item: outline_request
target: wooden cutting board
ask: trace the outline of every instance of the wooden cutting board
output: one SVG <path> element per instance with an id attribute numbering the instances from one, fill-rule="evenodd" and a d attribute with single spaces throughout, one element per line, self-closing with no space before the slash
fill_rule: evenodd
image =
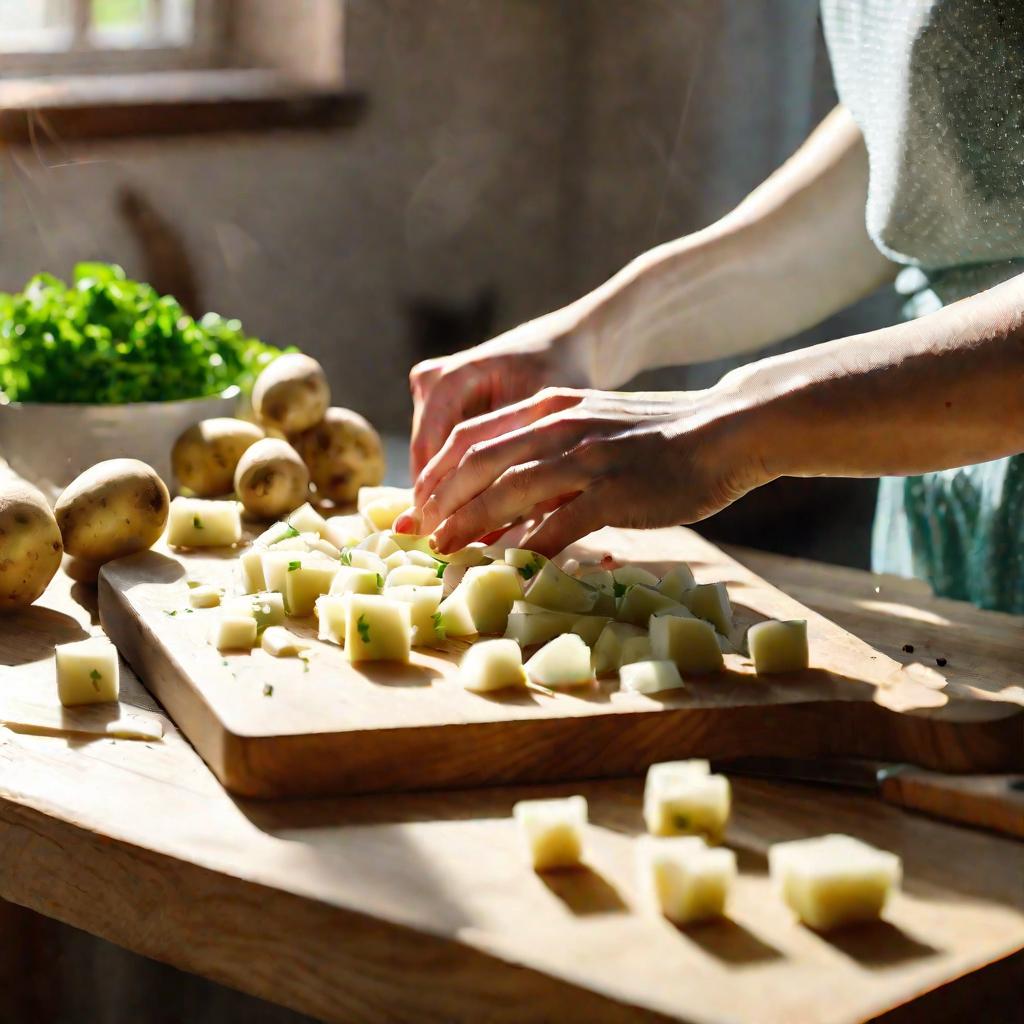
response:
<path id="1" fill-rule="evenodd" d="M 768 584 L 692 531 L 677 529 L 640 532 L 607 529 L 595 534 L 569 553 L 585 559 L 605 555 L 661 573 L 677 561 L 688 561 L 700 582 L 726 581 L 741 625 L 767 617 L 808 619 L 812 668 L 796 675 L 759 680 L 747 658 L 727 654 L 724 674 L 690 680 L 686 689 L 649 696 L 620 693 L 614 677 L 596 687 L 546 696 L 528 691 L 482 696 L 462 690 L 455 675 L 464 642 L 440 651 L 415 651 L 410 665 L 350 666 L 339 648 L 315 642 L 307 661 L 273 658 L 262 652 L 222 655 L 208 641 L 220 612 L 188 609 L 187 579 L 231 586 L 235 559 L 227 554 L 165 555 L 154 551 L 107 565 L 100 576 L 102 626 L 228 789 L 249 796 L 371 792 L 635 774 L 657 760 L 693 756 L 869 757 L 958 772 L 1019 770 L 1024 764 L 1024 668 L 1017 678 L 974 676 L 969 667 L 899 661 L 878 651 Z M 311 620 L 295 626 L 296 632 L 315 637 Z"/>

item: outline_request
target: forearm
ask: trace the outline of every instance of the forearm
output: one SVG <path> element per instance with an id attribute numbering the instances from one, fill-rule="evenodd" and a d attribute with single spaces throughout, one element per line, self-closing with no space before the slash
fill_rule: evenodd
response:
<path id="1" fill-rule="evenodd" d="M 908 475 L 978 463 L 1024 451 L 1024 275 L 989 291 L 912 322 L 761 361 L 727 375 L 714 390 L 738 411 L 745 443 L 755 446 L 765 480 L 783 476 L 861 476 Z"/>
<path id="2" fill-rule="evenodd" d="M 865 231 L 864 218 L 868 174 L 866 153 L 858 130 L 845 110 L 837 107 L 792 158 L 725 218 L 704 230 L 649 251 L 574 306 L 581 314 L 584 357 L 594 387 L 617 387 L 641 370 L 674 364 L 705 361 L 752 350 L 802 330 L 871 291 L 893 276 L 894 266 L 879 254 Z"/>

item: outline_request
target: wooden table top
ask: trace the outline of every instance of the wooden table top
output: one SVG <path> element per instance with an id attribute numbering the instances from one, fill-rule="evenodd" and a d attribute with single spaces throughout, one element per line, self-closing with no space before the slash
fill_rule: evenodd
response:
<path id="1" fill-rule="evenodd" d="M 262 802 L 231 799 L 169 720 L 163 742 L 149 743 L 25 734 L 0 728 L 0 896 L 134 950 L 327 1021 L 504 1021 L 508 1020 L 850 1022 L 875 1018 L 949 1020 L 1019 985 L 1024 941 L 1024 853 L 1013 840 L 908 814 L 864 794 L 782 783 L 734 779 L 735 811 L 726 840 L 737 852 L 741 872 L 730 920 L 683 932 L 639 907 L 634 883 L 632 837 L 641 832 L 641 779 L 362 798 Z M 795 924 L 771 893 L 765 866 L 769 843 L 827 831 L 848 832 L 903 855 L 907 882 L 881 923 L 825 939 Z M 912 584 L 878 581 L 867 574 L 738 551 L 738 558 L 801 600 L 875 642 L 900 647 L 909 628 L 969 630 L 1024 637 L 1021 620 L 934 600 Z M 509 817 L 513 802 L 526 796 L 584 792 L 591 806 L 587 872 L 541 878 L 528 869 Z M 69 635 L 98 632 L 93 592 L 58 575 L 35 612 Z M 0 666 L 47 655 L 25 651 L 0 619 Z M 152 710 L 153 701 L 129 671 L 121 683 L 124 702 Z"/>

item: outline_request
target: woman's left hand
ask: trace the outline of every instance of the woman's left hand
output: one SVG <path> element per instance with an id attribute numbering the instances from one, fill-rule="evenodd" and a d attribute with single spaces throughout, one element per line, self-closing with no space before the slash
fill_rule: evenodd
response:
<path id="1" fill-rule="evenodd" d="M 718 511 L 767 480 L 745 405 L 729 392 L 625 393 L 549 388 L 526 400 L 460 424 L 424 469 L 414 488 L 419 534 L 433 533 L 438 552 L 449 553 L 528 516 L 537 516 L 537 524 L 521 545 L 550 556 L 603 525 L 648 528 L 696 522 Z"/>

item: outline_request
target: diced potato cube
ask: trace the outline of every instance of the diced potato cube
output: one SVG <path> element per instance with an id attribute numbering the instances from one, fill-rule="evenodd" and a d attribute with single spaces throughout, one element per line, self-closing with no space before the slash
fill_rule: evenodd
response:
<path id="1" fill-rule="evenodd" d="M 393 533 L 392 538 L 400 550 L 408 554 L 416 553 L 429 556 L 433 561 L 433 554 L 434 550 L 429 536 L 400 533 Z"/>
<path id="2" fill-rule="evenodd" d="M 239 574 L 242 591 L 247 594 L 256 593 L 266 589 L 266 582 L 263 569 L 262 558 L 262 548 L 253 547 L 242 552 L 239 557 Z"/>
<path id="3" fill-rule="evenodd" d="M 340 566 L 334 577 L 329 591 L 331 595 L 342 595 L 348 593 L 375 594 L 380 592 L 384 579 L 383 575 L 372 569 L 364 569 L 347 566 Z"/>
<path id="4" fill-rule="evenodd" d="M 709 623 L 701 619 L 670 614 L 654 615 L 650 621 L 650 636 L 652 656 L 656 659 L 672 661 L 682 673 L 701 674 L 720 671 L 725 665 L 714 627 Z"/>
<path id="5" fill-rule="evenodd" d="M 267 628 L 262 635 L 261 646 L 264 651 L 275 657 L 285 657 L 296 656 L 309 647 L 309 643 L 282 626 L 273 626 Z"/>
<path id="6" fill-rule="evenodd" d="M 277 592 L 260 592 L 260 593 L 232 599 L 224 603 L 223 610 L 225 616 L 236 616 L 251 617 L 256 621 L 257 633 L 271 626 L 281 625 L 285 618 L 284 596 Z"/>
<path id="7" fill-rule="evenodd" d="M 314 533 L 321 537 L 327 537 L 327 524 L 325 519 L 310 503 L 306 502 L 287 516 L 287 523 L 301 533 Z"/>
<path id="8" fill-rule="evenodd" d="M 375 530 L 380 531 L 392 528 L 395 520 L 413 504 L 412 489 L 380 487 L 378 488 L 362 488 L 357 498 L 358 511 L 363 515 Z"/>
<path id="9" fill-rule="evenodd" d="M 272 546 L 286 540 L 298 537 L 300 531 L 285 521 L 278 521 L 271 525 L 253 541 L 253 546 L 264 548 Z"/>
<path id="10" fill-rule="evenodd" d="M 388 530 L 372 533 L 357 545 L 357 549 L 375 554 L 383 560 L 390 555 L 401 550 L 396 543 L 392 531 Z"/>
<path id="11" fill-rule="evenodd" d="M 390 571 L 385 581 L 385 589 L 403 586 L 434 587 L 441 588 L 442 582 L 436 570 L 421 566 L 409 565 L 404 565 Z"/>
<path id="12" fill-rule="evenodd" d="M 334 562 L 303 561 L 288 567 L 285 578 L 285 604 L 290 615 L 297 617 L 304 617 L 312 614 L 316 598 L 329 592 L 334 578 L 340 567 Z"/>
<path id="13" fill-rule="evenodd" d="M 649 571 L 637 566 L 623 566 L 611 571 L 618 596 L 623 596 L 628 588 L 639 585 L 656 588 L 659 582 L 658 577 Z"/>
<path id="14" fill-rule="evenodd" d="M 597 641 L 606 625 L 611 621 L 611 617 L 595 615 L 588 615 L 576 618 L 571 627 L 570 631 L 581 637 L 587 645 L 592 647 Z"/>
<path id="15" fill-rule="evenodd" d="M 116 702 L 119 695 L 119 666 L 117 650 L 111 642 L 104 637 L 90 637 L 84 640 L 55 646 L 56 675 L 59 699 L 64 706 Z"/>
<path id="16" fill-rule="evenodd" d="M 318 639 L 341 646 L 345 645 L 347 613 L 347 594 L 339 595 L 323 595 L 316 599 L 315 609 L 318 621 Z"/>
<path id="17" fill-rule="evenodd" d="M 503 558 L 504 563 L 515 567 L 523 581 L 528 581 L 538 574 L 548 560 L 546 557 L 532 551 L 524 549 L 511 548 L 505 551 Z"/>
<path id="18" fill-rule="evenodd" d="M 626 623 L 610 622 L 602 631 L 593 649 L 593 666 L 596 675 L 603 676 L 618 671 L 622 663 L 622 647 L 627 640 L 635 638 L 648 638 L 645 629 Z"/>
<path id="19" fill-rule="evenodd" d="M 646 660 L 625 664 L 620 668 L 621 691 L 648 694 L 682 687 L 684 683 L 674 662 L 661 660 Z"/>
<path id="20" fill-rule="evenodd" d="M 437 626 L 440 621 L 437 617 L 441 598 L 441 588 L 437 586 L 404 585 L 385 589 L 385 597 L 409 603 L 411 610 L 412 634 L 411 639 L 412 646 L 427 646 L 436 644 L 442 638 L 438 632 Z"/>
<path id="21" fill-rule="evenodd" d="M 284 594 L 285 581 L 289 568 L 293 565 L 298 566 L 302 564 L 301 553 L 293 551 L 279 550 L 273 548 L 262 552 L 261 562 L 266 590 Z"/>
<path id="22" fill-rule="evenodd" d="M 473 618 L 465 600 L 465 593 L 457 589 L 440 603 L 437 614 L 436 627 L 439 637 L 459 638 L 475 635 L 477 631 Z"/>
<path id="23" fill-rule="evenodd" d="M 326 521 L 323 536 L 339 549 L 354 546 L 366 538 L 370 532 L 369 526 L 361 515 L 352 514 L 329 517 Z"/>
<path id="24" fill-rule="evenodd" d="M 346 549 L 342 554 L 341 561 L 343 566 L 370 570 L 384 578 L 388 571 L 383 559 L 378 555 L 363 548 Z"/>
<path id="25" fill-rule="evenodd" d="M 459 676 L 463 686 L 472 692 L 487 692 L 512 687 L 523 687 L 527 680 L 520 647 L 513 639 L 493 639 L 478 642 L 466 651 L 460 664 Z"/>
<path id="26" fill-rule="evenodd" d="M 385 567 L 389 573 L 400 567 L 408 565 L 409 561 L 407 552 L 403 550 L 399 550 L 384 558 Z"/>
<path id="27" fill-rule="evenodd" d="M 611 571 L 603 570 L 585 574 L 579 577 L 581 582 L 588 586 L 592 587 L 598 591 L 598 597 L 592 610 L 592 614 L 600 616 L 614 617 L 617 610 L 616 583 Z"/>
<path id="28" fill-rule="evenodd" d="M 442 578 L 445 563 L 429 554 L 420 550 L 412 549 L 405 551 L 408 564 L 429 568 L 433 570 L 438 579 Z"/>
<path id="29" fill-rule="evenodd" d="M 619 666 L 620 672 L 623 666 L 653 659 L 650 637 L 646 634 L 642 636 L 628 637 L 623 640 L 620 651 Z"/>
<path id="30" fill-rule="evenodd" d="M 350 661 L 385 660 L 408 661 L 411 643 L 411 607 L 408 603 L 382 596 L 350 594 L 348 598 L 348 611 L 346 623 L 346 651 Z"/>
<path id="31" fill-rule="evenodd" d="M 216 634 L 215 644 L 219 651 L 235 650 L 249 650 L 256 644 L 257 632 L 257 624 L 254 617 L 240 614 L 226 614 L 221 617 Z"/>
<path id="32" fill-rule="evenodd" d="M 553 562 L 547 560 L 528 585 L 526 595 L 530 603 L 554 610 L 582 614 L 591 613 L 598 599 L 599 592 L 565 573 Z"/>
<path id="33" fill-rule="evenodd" d="M 806 620 L 774 621 L 770 620 L 755 624 L 748 630 L 747 639 L 749 650 L 758 674 L 796 672 L 806 669 L 809 663 L 809 655 Z"/>
<path id="34" fill-rule="evenodd" d="M 232 500 L 210 500 L 182 497 L 173 498 L 170 505 L 167 530 L 167 543 L 172 546 L 189 548 L 231 546 L 241 540 L 242 532 L 239 504 Z"/>
<path id="35" fill-rule="evenodd" d="M 644 817 L 649 832 L 653 835 L 698 835 L 717 843 L 723 835 L 729 816 L 731 804 L 731 790 L 728 779 L 723 776 L 710 774 L 708 763 L 702 759 L 652 765 L 648 771 L 644 794 Z"/>
<path id="36" fill-rule="evenodd" d="M 501 634 L 505 631 L 509 614 L 514 603 L 523 597 L 520 577 L 513 567 L 500 563 L 484 566 L 475 566 L 468 569 L 465 577 L 451 597 L 461 596 L 473 620 L 477 632 L 481 634 Z"/>
<path id="37" fill-rule="evenodd" d="M 561 799 L 531 800 L 520 801 L 514 805 L 513 815 L 528 851 L 534 871 L 542 871 L 576 867 L 580 865 L 584 848 L 584 836 L 588 815 L 587 800 L 582 796 L 577 795 Z"/>
<path id="38" fill-rule="evenodd" d="M 695 588 L 697 584 L 690 568 L 686 563 L 680 563 L 668 572 L 657 585 L 657 589 L 663 594 L 678 602 L 681 601 L 682 595 Z"/>
<path id="39" fill-rule="evenodd" d="M 728 896 L 737 873 L 735 853 L 730 849 L 709 847 L 701 838 L 694 836 L 663 838 L 644 836 L 637 843 L 637 860 L 641 889 L 648 893 L 662 914 L 676 924 L 687 924 L 719 917 L 723 914 Z"/>
<path id="40" fill-rule="evenodd" d="M 516 601 L 509 616 L 505 633 L 506 638 L 513 639 L 523 647 L 545 643 L 564 633 L 571 632 L 573 627 L 580 617 L 573 613 L 552 611 L 525 601 Z"/>
<path id="41" fill-rule="evenodd" d="M 769 867 L 771 876 L 786 903 L 804 923 L 817 930 L 825 931 L 844 925 L 878 918 L 892 890 L 900 884 L 901 862 L 898 856 L 871 846 L 853 837 L 835 834 L 775 844 L 769 850 Z"/>
<path id="42" fill-rule="evenodd" d="M 461 567 L 472 567 L 490 564 L 493 560 L 486 552 L 486 544 L 475 542 L 462 549 L 439 557 L 448 564 Z M 435 550 L 432 545 L 430 550 Z"/>
<path id="43" fill-rule="evenodd" d="M 277 552 L 290 552 L 307 553 L 309 550 L 309 545 L 306 538 L 312 535 L 306 535 L 298 534 L 296 535 L 289 535 L 277 541 L 270 545 L 271 549 Z"/>
<path id="44" fill-rule="evenodd" d="M 189 598 L 190 606 L 195 609 L 207 609 L 217 607 L 221 602 L 221 593 L 217 588 L 210 585 L 201 585 L 191 589 L 189 593 Z"/>
<path id="45" fill-rule="evenodd" d="M 680 601 L 696 616 L 711 623 L 719 633 L 728 636 L 733 628 L 733 621 L 731 605 L 725 584 L 718 583 L 699 585 L 681 595 Z"/>
<path id="46" fill-rule="evenodd" d="M 617 620 L 639 626 L 646 627 L 651 616 L 664 610 L 678 610 L 682 608 L 676 601 L 662 594 L 655 588 L 642 584 L 634 584 L 627 590 L 618 607 L 616 616 Z"/>
<path id="47" fill-rule="evenodd" d="M 553 689 L 573 687 L 590 684 L 594 681 L 594 672 L 591 664 L 590 649 L 578 635 L 568 633 L 551 640 L 530 658 L 525 667 L 529 678 L 534 682 Z"/>
<path id="48" fill-rule="evenodd" d="M 342 552 L 333 544 L 315 534 L 303 534 L 302 536 L 305 541 L 309 551 L 321 554 L 334 561 L 339 561 Z"/>

